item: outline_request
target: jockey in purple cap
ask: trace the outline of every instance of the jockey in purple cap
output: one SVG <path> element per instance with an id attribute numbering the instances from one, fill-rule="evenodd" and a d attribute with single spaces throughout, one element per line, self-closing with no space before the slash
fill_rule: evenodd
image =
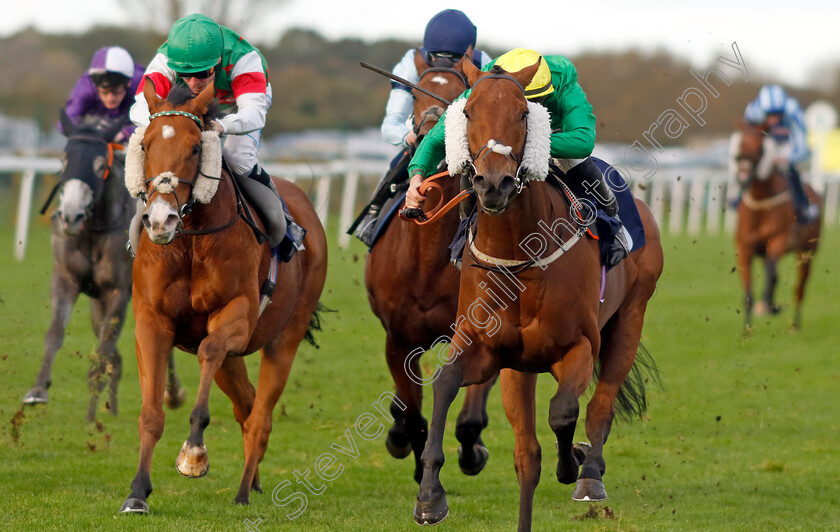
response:
<path id="1" fill-rule="evenodd" d="M 114 137 L 113 142 L 126 142 L 135 129 L 128 117 L 130 108 L 134 101 L 132 96 L 141 82 L 145 68 L 134 62 L 130 54 L 123 48 L 116 46 L 100 48 L 94 55 L 89 69 L 78 80 L 67 101 L 65 108 L 67 115 L 77 125 L 87 117 L 126 121 L 126 126 Z M 64 134 L 61 124 L 57 128 Z"/>

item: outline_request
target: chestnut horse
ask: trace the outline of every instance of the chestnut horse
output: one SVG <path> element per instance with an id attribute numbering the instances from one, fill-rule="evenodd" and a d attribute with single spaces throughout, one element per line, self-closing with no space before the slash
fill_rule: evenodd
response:
<path id="1" fill-rule="evenodd" d="M 60 181 L 41 210 L 43 215 L 54 195 L 58 191 L 58 207 L 51 217 L 52 229 L 53 272 L 50 287 L 52 315 L 45 341 L 42 365 L 33 386 L 24 396 L 23 404 L 47 404 L 52 370 L 56 354 L 62 345 L 73 306 L 81 292 L 89 296 L 91 321 L 97 340 L 97 346 L 88 375 L 88 386 L 91 396 L 86 417 L 89 422 L 95 419 L 99 395 L 108 386 L 107 410 L 114 415 L 118 413 L 117 391 L 122 372 L 122 358 L 117 346 L 131 295 L 131 257 L 125 248 L 128 227 L 134 203 L 124 185 L 125 156 L 122 145 L 109 143 L 125 124 L 120 121 L 86 120 L 77 126 L 62 109 L 60 120 L 68 139 L 62 157 L 62 167 Z M 167 405 L 174 408 L 183 402 L 185 394 L 175 373 L 173 358 L 170 362 L 167 389 Z"/>
<path id="2" fill-rule="evenodd" d="M 274 179 L 295 220 L 308 229 L 304 251 L 298 251 L 288 263 L 277 263 L 277 282 L 271 301 L 261 314 L 260 291 L 270 272 L 270 249 L 257 244 L 252 228 L 242 220 L 231 176 L 221 170 L 221 150 L 217 134 L 203 130 L 214 88 L 212 83 L 196 97 L 180 104 L 158 98 L 153 83 L 147 79 L 143 91 L 150 108 L 150 123 L 132 136 L 127 160 L 126 183 L 131 193 L 145 200 L 144 233 L 140 240 L 134 262 L 134 301 L 136 347 L 143 402 L 139 420 L 140 456 L 137 471 L 121 512 L 148 513 L 147 498 L 152 490 L 150 472 L 154 446 L 163 434 L 164 422 L 162 403 L 166 362 L 173 345 L 197 356 L 200 367 L 200 385 L 190 420 L 191 432 L 176 461 L 176 469 L 185 476 L 202 477 L 209 467 L 203 434 L 210 421 L 208 403 L 213 378 L 233 403 L 234 416 L 242 428 L 245 465 L 235 503 L 248 504 L 251 490 L 260 491 L 258 466 L 264 455 L 272 425 L 272 411 L 285 386 L 297 348 L 317 319 L 315 313 L 325 280 L 327 260 L 324 231 L 306 194 L 290 182 Z M 249 381 L 243 356 L 261 349 L 261 360 L 257 389 Z"/>
<path id="3" fill-rule="evenodd" d="M 515 434 L 514 463 L 520 486 L 519 530 L 530 530 L 534 492 L 540 476 L 541 449 L 535 434 L 535 374 L 550 372 L 559 386 L 550 402 L 549 423 L 558 441 L 557 479 L 564 484 L 577 483 L 572 499 L 590 501 L 606 499 L 602 476 L 605 470 L 603 451 L 618 404 L 639 414 L 646 406 L 643 383 L 634 367 L 646 306 L 664 266 L 657 225 L 648 207 L 636 199 L 646 233 L 646 244 L 608 272 L 604 299 L 601 304 L 598 243 L 585 237 L 583 228 L 575 223 L 558 190 L 542 181 L 548 172 L 550 121 L 545 108 L 526 100 L 523 92 L 538 68 L 538 64 L 510 74 L 498 67 L 483 73 L 468 63 L 464 68 L 473 90 L 468 98 L 449 106 L 446 133 L 463 139 L 463 161 L 458 161 L 447 141 L 447 158 L 450 171 L 470 171 L 480 210 L 463 262 L 458 309 L 458 328 L 451 345 L 449 361 L 434 384 L 434 405 L 428 440 L 421 458 L 424 470 L 414 513 L 416 523 L 439 523 L 449 512 L 439 473 L 444 461 L 442 442 L 448 408 L 462 386 L 485 382 L 501 370 L 502 402 Z M 594 393 L 587 406 L 586 433 L 591 445 L 572 443 L 579 410 L 578 401 L 593 377 L 597 361 L 600 365 Z M 523 247 L 534 248 L 536 240 L 543 243 L 538 261 L 525 254 Z M 450 127 L 449 118 L 462 120 L 462 132 Z"/>
<path id="4" fill-rule="evenodd" d="M 774 314 L 780 311 L 774 300 L 778 260 L 788 252 L 795 252 L 798 271 L 798 277 L 794 292 L 794 311 L 793 326 L 795 330 L 801 327 L 801 307 L 811 262 L 818 246 L 822 213 L 822 199 L 809 185 L 804 186 L 810 202 L 819 206 L 820 216 L 810 224 L 797 224 L 787 180 L 774 164 L 772 155 L 775 144 L 763 125 L 753 125 L 745 123 L 733 138 L 734 157 L 736 165 L 736 178 L 742 190 L 742 200 L 738 207 L 738 221 L 735 239 L 737 258 L 744 294 L 745 320 L 745 334 L 751 330 L 753 313 L 757 315 Z M 753 305 L 751 261 L 757 256 L 763 257 L 766 277 L 762 299 Z"/>
<path id="5" fill-rule="evenodd" d="M 393 401 L 391 407 L 395 422 L 388 432 L 386 446 L 390 454 L 397 458 L 404 458 L 415 452 L 415 480 L 419 482 L 422 475 L 420 457 L 426 441 L 428 424 L 422 413 L 422 386 L 431 382 L 432 378 L 423 379 L 419 362 L 420 354 L 442 339 L 447 342 L 456 316 L 459 271 L 449 263 L 449 246 L 459 224 L 457 213 L 450 211 L 438 223 L 428 227 L 421 227 L 413 223 L 391 222 L 367 257 L 365 279 L 370 306 L 386 330 L 386 359 L 396 387 L 396 396 L 400 402 Z M 481 471 L 489 456 L 480 438 L 480 433 L 487 424 L 486 401 L 492 382 L 481 388 L 470 388 L 457 424 L 456 435 L 460 443 L 459 462 L 464 473 L 474 475 Z M 419 75 L 418 85 L 450 101 L 468 88 L 462 65 L 469 54 L 452 67 L 429 67 L 418 50 L 415 55 L 415 62 Z M 413 121 L 417 143 L 438 122 L 445 109 L 441 102 L 415 89 Z M 457 194 L 459 186 L 456 178 L 441 181 L 444 194 L 448 197 Z"/>

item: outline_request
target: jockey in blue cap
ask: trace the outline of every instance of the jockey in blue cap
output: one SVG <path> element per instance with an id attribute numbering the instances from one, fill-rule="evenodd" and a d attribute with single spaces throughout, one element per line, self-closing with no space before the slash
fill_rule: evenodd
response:
<path id="1" fill-rule="evenodd" d="M 793 198 L 797 221 L 801 223 L 810 223 L 818 218 L 818 206 L 809 202 L 799 172 L 801 165 L 808 160 L 810 155 L 807 143 L 807 134 L 802 110 L 797 100 L 789 96 L 781 86 L 772 84 L 762 86 L 756 98 L 747 105 L 744 115 L 745 121 L 751 124 L 766 124 L 769 134 L 776 142 L 782 159 L 780 169 L 788 180 Z"/>
<path id="2" fill-rule="evenodd" d="M 433 16 L 426 25 L 422 47 L 409 49 L 393 70 L 393 74 L 415 84 L 420 80 L 414 56 L 418 50 L 429 66 L 451 67 L 456 64 L 472 46 L 471 59 L 479 69 L 491 61 L 491 57 L 483 51 L 475 49 L 477 31 L 475 26 L 463 12 L 453 9 L 446 9 Z M 407 166 L 416 141 L 413 125 L 414 96 L 410 87 L 392 80 L 392 86 L 381 128 L 383 138 L 389 143 L 402 148 L 399 154 L 392 160 L 390 168 L 378 185 L 364 216 L 351 228 L 362 241 L 369 245 L 373 226 L 380 209 L 389 196 L 386 189 L 389 185 L 408 180 Z"/>

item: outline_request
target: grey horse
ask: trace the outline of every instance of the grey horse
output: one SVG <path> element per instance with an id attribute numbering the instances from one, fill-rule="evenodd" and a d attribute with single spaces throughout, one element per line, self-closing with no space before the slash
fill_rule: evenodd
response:
<path id="1" fill-rule="evenodd" d="M 107 410 L 117 415 L 117 389 L 122 371 L 122 358 L 116 346 L 124 323 L 132 285 L 132 259 L 126 248 L 128 226 L 134 210 L 134 203 L 124 185 L 124 152 L 108 141 L 123 127 L 124 123 L 86 122 L 76 126 L 62 110 L 61 122 L 68 139 L 62 158 L 61 180 L 52 193 L 59 191 L 59 205 L 52 217 L 52 232 L 51 241 L 54 260 L 50 291 L 52 310 L 51 323 L 45 339 L 45 351 L 41 369 L 33 386 L 23 398 L 23 404 L 42 404 L 48 402 L 47 390 L 56 353 L 61 346 L 73 307 L 80 293 L 88 294 L 93 329 L 98 341 L 88 376 L 88 385 L 91 395 L 87 416 L 88 421 L 94 421 L 99 397 L 107 383 L 108 387 Z M 174 371 L 174 359 L 170 355 L 167 406 L 179 407 L 186 396 Z M 45 213 L 53 193 L 41 212 Z"/>

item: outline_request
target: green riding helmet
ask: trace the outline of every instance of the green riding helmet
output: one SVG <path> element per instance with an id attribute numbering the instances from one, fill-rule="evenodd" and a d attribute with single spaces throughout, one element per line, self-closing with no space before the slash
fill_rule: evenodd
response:
<path id="1" fill-rule="evenodd" d="M 170 31 L 164 52 L 168 59 L 168 66 L 179 73 L 191 73 L 204 71 L 214 67 L 220 62 L 223 48 L 223 39 L 220 26 L 209 17 L 199 14 L 193 14 L 177 20 Z"/>

